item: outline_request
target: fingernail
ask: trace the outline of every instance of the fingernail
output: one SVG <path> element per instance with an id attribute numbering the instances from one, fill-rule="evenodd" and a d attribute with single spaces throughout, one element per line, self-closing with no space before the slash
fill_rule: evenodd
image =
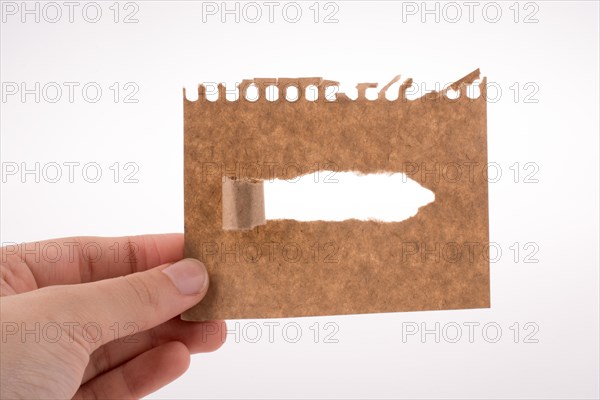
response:
<path id="1" fill-rule="evenodd" d="M 207 271 L 203 263 L 196 259 L 188 258 L 177 262 L 164 269 L 162 272 L 166 274 L 183 295 L 193 295 L 201 293 L 207 288 L 209 279 Z"/>

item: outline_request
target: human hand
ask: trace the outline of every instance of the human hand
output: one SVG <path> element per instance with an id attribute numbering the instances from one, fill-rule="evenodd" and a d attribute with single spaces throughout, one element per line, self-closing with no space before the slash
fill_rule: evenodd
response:
<path id="1" fill-rule="evenodd" d="M 224 321 L 188 322 L 179 319 L 179 314 L 201 300 L 208 289 L 208 277 L 204 264 L 192 259 L 183 259 L 183 234 L 166 234 L 116 238 L 83 237 L 7 246 L 0 249 L 0 319 L 2 326 L 0 377 L 0 398 L 140 398 L 173 381 L 189 367 L 190 353 L 214 351 L 224 343 L 226 329 Z"/>

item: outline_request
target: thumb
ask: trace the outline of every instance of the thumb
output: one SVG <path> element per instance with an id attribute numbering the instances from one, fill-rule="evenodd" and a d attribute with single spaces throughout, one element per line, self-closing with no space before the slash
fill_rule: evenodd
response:
<path id="1" fill-rule="evenodd" d="M 195 259 L 184 259 L 172 264 L 166 264 L 149 270 L 120 277 L 85 284 L 61 286 L 57 295 L 61 297 L 63 309 L 67 314 L 65 317 L 73 318 L 81 325 L 74 328 L 74 337 L 87 346 L 90 353 L 102 345 L 113 340 L 155 327 L 176 316 L 197 303 L 205 296 L 209 282 L 208 274 L 204 264 Z"/>

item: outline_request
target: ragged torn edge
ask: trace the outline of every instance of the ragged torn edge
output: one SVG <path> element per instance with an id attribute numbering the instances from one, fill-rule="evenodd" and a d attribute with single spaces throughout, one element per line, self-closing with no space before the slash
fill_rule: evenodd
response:
<path id="1" fill-rule="evenodd" d="M 260 180 L 238 179 L 232 177 L 222 176 L 222 222 L 224 230 L 248 231 L 258 226 L 266 224 L 264 193 L 264 183 Z M 230 101 L 226 99 L 226 87 L 222 84 L 218 85 L 219 98 L 216 102 L 225 103 L 233 103 L 241 100 L 251 103 L 266 101 L 266 91 L 269 86 L 275 86 L 278 91 L 278 98 L 282 98 L 280 92 L 292 86 L 298 88 L 298 99 L 293 102 L 303 99 L 308 100 L 305 95 L 307 86 L 315 85 L 318 89 L 318 96 L 315 102 L 325 98 L 325 92 L 330 86 L 338 87 L 339 82 L 317 78 L 257 78 L 250 80 L 243 80 L 239 86 L 240 95 L 237 101 Z M 392 85 L 400 80 L 400 74 L 394 78 L 379 91 L 376 100 L 370 100 L 366 98 L 366 90 L 370 88 L 377 88 L 378 83 L 357 83 L 358 98 L 354 101 L 345 94 L 340 92 L 334 93 L 334 99 L 325 101 L 330 102 L 366 101 L 370 102 L 375 101 L 396 102 L 400 100 L 411 101 L 406 98 L 406 91 L 412 84 L 413 80 L 409 78 L 400 85 L 398 99 L 389 101 L 386 97 L 386 92 Z M 454 101 L 464 98 L 474 100 L 466 96 L 466 88 L 480 78 L 480 69 L 476 70 L 456 81 L 440 92 L 432 92 L 412 101 L 425 99 L 429 101 L 443 99 Z M 246 92 L 252 84 L 256 85 L 259 91 L 259 96 L 257 100 L 251 101 L 246 98 Z M 199 101 L 206 101 L 206 85 L 198 85 Z M 486 98 L 486 77 L 479 82 L 480 97 Z M 449 89 L 458 92 L 458 96 L 454 99 L 447 96 Z M 184 99 L 188 99 L 184 88 Z M 397 171 L 385 171 L 390 174 Z"/>
<path id="2" fill-rule="evenodd" d="M 253 229 L 258 226 L 266 225 L 266 220 L 264 186 L 264 181 L 256 179 L 239 179 L 234 177 L 222 176 L 222 224 L 223 230 L 230 231 L 248 231 Z M 418 207 L 416 212 L 406 219 L 410 219 L 419 213 L 422 209 L 435 201 L 435 193 L 432 192 L 434 196 L 432 200 Z M 359 176 L 367 176 L 368 174 L 357 171 L 345 171 L 351 172 Z M 395 174 L 400 172 L 382 172 L 387 175 Z M 384 222 L 374 218 L 368 220 L 378 222 Z M 309 174 L 299 175 L 304 176 Z"/>
<path id="3" fill-rule="evenodd" d="M 480 78 L 480 70 L 477 69 L 438 92 L 433 91 L 413 100 L 408 99 L 406 95 L 407 89 L 413 84 L 413 78 L 408 78 L 398 88 L 398 98 L 394 100 L 388 100 L 385 95 L 392 85 L 400 80 L 400 75 L 395 76 L 392 80 L 380 89 L 375 100 L 366 99 L 366 90 L 378 88 L 379 83 L 360 83 L 356 85 L 358 96 L 355 101 L 342 92 L 333 92 L 333 98 L 326 98 L 326 90 L 332 87 L 339 88 L 339 82 L 316 77 L 290 78 L 263 78 L 245 79 L 238 85 L 239 95 L 237 100 L 230 100 L 226 99 L 227 88 L 222 82 L 217 85 L 218 97 L 215 101 L 207 99 L 207 85 L 203 84 L 198 85 L 198 100 L 187 100 L 185 87 L 183 91 L 184 100 L 192 102 L 199 101 L 226 103 L 235 103 L 241 101 L 249 103 L 272 103 L 280 101 L 286 101 L 292 103 L 302 100 L 327 103 L 360 101 L 369 102 L 407 102 L 423 100 L 445 100 L 455 102 L 463 99 L 472 101 L 481 97 L 486 98 L 487 80 L 485 76 L 478 84 L 480 95 L 476 98 L 470 98 L 466 95 L 468 87 Z M 290 87 L 298 88 L 298 97 L 293 101 L 281 95 Z M 258 98 L 254 100 L 247 99 L 247 90 L 252 84 L 258 88 Z M 310 86 L 316 86 L 318 95 L 314 101 L 306 98 L 306 89 Z M 277 100 L 267 100 L 266 94 L 269 87 L 274 87 L 277 91 Z M 447 95 L 450 90 L 457 92 L 457 96 L 452 98 Z"/>

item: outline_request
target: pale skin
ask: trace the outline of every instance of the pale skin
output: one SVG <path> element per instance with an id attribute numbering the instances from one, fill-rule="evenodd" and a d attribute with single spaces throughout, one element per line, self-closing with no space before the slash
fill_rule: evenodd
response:
<path id="1" fill-rule="evenodd" d="M 168 234 L 110 238 L 88 237 L 62 239 L 3 247 L 0 251 L 0 319 L 2 326 L 0 376 L 0 399 L 20 398 L 131 399 L 142 397 L 155 391 L 174 380 L 188 369 L 191 354 L 214 351 L 224 343 L 226 330 L 225 321 L 187 322 L 179 318 L 180 313 L 202 300 L 208 288 L 208 275 L 203 264 L 196 260 L 183 259 L 183 234 Z"/>

